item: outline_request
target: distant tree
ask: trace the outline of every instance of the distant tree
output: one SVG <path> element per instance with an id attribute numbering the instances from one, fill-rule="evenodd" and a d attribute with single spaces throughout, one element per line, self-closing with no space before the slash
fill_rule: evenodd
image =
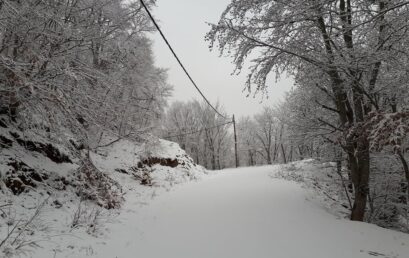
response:
<path id="1" fill-rule="evenodd" d="M 254 166 L 259 163 L 258 158 L 259 147 L 257 143 L 256 136 L 256 124 L 252 118 L 248 116 L 249 117 L 244 117 L 239 120 L 237 125 L 238 133 L 239 154 L 240 158 L 247 157 L 246 160 L 248 166 Z"/>
<path id="2" fill-rule="evenodd" d="M 174 102 L 168 109 L 162 125 L 162 133 L 163 137 L 177 142 L 191 155 L 192 155 L 197 163 L 211 169 L 221 169 L 230 166 L 231 154 L 231 133 L 229 130 L 230 124 L 226 124 L 226 120 L 215 113 L 205 102 L 201 103 L 195 101 L 190 102 Z M 214 106 L 224 114 L 223 110 L 219 103 Z"/>

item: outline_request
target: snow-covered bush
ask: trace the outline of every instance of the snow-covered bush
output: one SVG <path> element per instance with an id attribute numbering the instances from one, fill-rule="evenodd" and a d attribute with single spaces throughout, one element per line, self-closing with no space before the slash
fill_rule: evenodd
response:
<path id="1" fill-rule="evenodd" d="M 281 165 L 279 170 L 274 176 L 297 182 L 303 184 L 306 188 L 313 189 L 318 195 L 318 196 L 324 200 L 324 204 L 328 210 L 338 216 L 348 217 L 348 213 L 351 208 L 351 198 L 352 194 L 346 185 L 348 175 L 346 170 L 342 170 L 340 176 L 336 170 L 337 168 L 335 163 L 331 162 L 322 162 L 311 159 L 290 163 L 285 165 Z"/>
<path id="2" fill-rule="evenodd" d="M 11 204 L 1 205 L 4 209 L 1 216 L 8 221 L 0 227 L 7 227 L 7 229 L 3 228 L 0 232 L 0 255 L 2 254 L 6 257 L 20 256 L 29 254 L 30 249 L 40 246 L 37 244 L 43 239 L 39 239 L 37 235 L 40 232 L 48 232 L 47 222 L 43 221 L 41 215 L 44 207 L 47 203 L 48 199 L 46 199 L 36 207 L 32 213 L 25 218 L 17 218 L 15 213 L 12 210 Z"/>
<path id="3" fill-rule="evenodd" d="M 72 219 L 70 227 L 71 227 L 71 231 L 79 228 L 84 226 L 86 233 L 91 234 L 89 235 L 97 236 L 105 225 L 104 226 L 105 221 L 102 220 L 109 217 L 101 207 L 96 206 L 92 203 L 86 201 L 80 200 L 77 207 L 72 215 Z"/>
<path id="4" fill-rule="evenodd" d="M 409 223 L 408 188 L 401 165 L 396 157 L 386 153 L 374 155 L 371 163 L 373 172 L 372 172 L 370 181 L 369 202 L 368 206 L 367 221 L 371 222 L 386 228 L 393 228 L 409 232 L 408 223 Z"/>
<path id="5" fill-rule="evenodd" d="M 95 166 L 92 162 L 88 154 L 87 153 L 83 159 L 82 158 L 81 164 L 77 171 L 77 175 L 75 183 L 76 185 L 78 195 L 83 199 L 87 200 L 91 200 L 95 202 L 102 207 L 109 209 L 118 208 L 123 201 L 122 194 L 122 188 L 119 183 L 114 180 L 104 173 L 99 170 Z"/>
<path id="6" fill-rule="evenodd" d="M 407 201 L 408 196 L 406 183 L 403 176 L 403 172 L 398 160 L 392 155 L 382 154 L 378 154 L 373 157 L 371 164 L 373 172 L 371 175 L 369 188 L 367 212 L 365 219 L 368 222 L 387 228 L 391 228 L 406 232 L 409 230 L 409 207 Z M 350 181 L 347 168 L 342 168 L 339 174 L 336 163 L 332 162 L 322 162 L 315 160 L 304 160 L 280 166 L 280 170 L 274 174 L 275 176 L 303 184 L 307 188 L 314 189 L 322 198 L 327 206 L 328 210 L 334 210 L 335 214 L 347 217 L 348 213 L 352 206 L 354 195 L 354 190 Z"/>

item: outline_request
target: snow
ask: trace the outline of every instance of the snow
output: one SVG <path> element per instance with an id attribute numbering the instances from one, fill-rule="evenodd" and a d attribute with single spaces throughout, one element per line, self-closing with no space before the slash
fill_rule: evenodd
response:
<path id="1" fill-rule="evenodd" d="M 122 193 L 125 201 L 123 207 L 118 210 L 106 210 L 89 201 L 81 201 L 70 186 L 63 190 L 59 191 L 43 183 L 17 196 L 5 191 L 0 191 L 0 242 L 7 238 L 7 234 L 17 225 L 19 229 L 39 210 L 39 215 L 34 218 L 32 222 L 28 224 L 22 234 L 15 232 L 0 248 L 0 256 L 5 255 L 9 257 L 83 257 L 95 254 L 98 258 L 94 249 L 99 247 L 99 245 L 111 242 L 111 226 L 123 223 L 122 216 L 128 213 L 135 213 L 157 196 L 165 193 L 181 184 L 197 180 L 208 173 L 202 167 L 194 165 L 192 161 L 176 143 L 160 140 L 148 145 L 125 140 L 122 140 L 112 145 L 91 153 L 92 161 L 96 167 L 113 179 L 117 181 L 122 188 Z M 67 163 L 56 164 L 41 154 L 28 151 L 14 143 L 12 148 L 2 149 L 1 157 L 6 165 L 9 157 L 21 159 L 29 166 L 39 171 L 66 176 L 74 172 L 78 165 Z M 117 171 L 117 169 L 123 169 L 129 172 L 131 167 L 135 167 L 140 160 L 149 156 L 176 159 L 184 164 L 176 167 L 167 167 L 156 164 L 150 170 L 154 186 L 144 186 L 130 174 L 125 174 Z M 0 173 L 7 173 L 9 166 L 0 166 Z M 4 189 L 2 184 L 0 179 L 0 190 Z M 16 249 L 20 242 L 23 246 Z M 36 209 L 41 206 L 41 210 Z"/>
<path id="2" fill-rule="evenodd" d="M 137 191 L 139 196 L 143 194 L 148 195 L 155 195 L 158 191 L 169 190 L 175 185 L 187 182 L 191 180 L 195 180 L 208 173 L 200 166 L 194 166 L 193 162 L 179 146 L 177 143 L 166 141 L 161 139 L 152 144 L 136 145 L 133 141 L 122 140 L 111 147 L 105 148 L 91 155 L 94 163 L 100 170 L 108 174 L 122 185 L 126 194 L 130 191 Z M 177 159 L 186 163 L 188 167 L 179 166 L 175 168 L 154 165 L 151 175 L 155 184 L 154 188 L 140 187 L 135 180 L 130 180 L 130 176 L 119 173 L 112 173 L 117 169 L 123 169 L 128 170 L 132 167 L 135 167 L 140 160 L 148 156 L 163 158 Z M 145 201 L 146 198 L 139 198 Z"/>
<path id="3" fill-rule="evenodd" d="M 322 204 L 322 205 L 327 211 L 335 216 L 347 219 L 350 214 L 349 207 L 350 205 L 342 181 L 347 188 L 348 180 L 347 170 L 342 169 L 341 173 L 344 180 L 341 180 L 340 176 L 336 171 L 336 164 L 333 162 L 322 162 L 312 159 L 303 160 L 283 165 L 280 165 L 280 169 L 271 176 L 296 182 L 306 189 L 313 189 L 314 199 Z M 351 199 L 352 193 L 347 192 Z"/>
<path id="4" fill-rule="evenodd" d="M 274 178 L 276 172 L 280 171 L 280 166 L 232 169 L 207 177 L 202 181 L 186 184 L 156 198 L 148 205 L 140 207 L 137 196 L 128 196 L 123 211 L 109 227 L 109 230 L 102 239 L 95 238 L 93 242 L 88 242 L 89 248 L 82 247 L 82 255 L 78 254 L 74 257 L 116 257 L 120 258 L 133 257 L 161 257 L 174 258 L 193 257 L 198 258 L 205 257 L 236 258 L 245 257 L 320 258 L 355 257 L 408 257 L 409 249 L 409 235 L 381 228 L 373 225 L 340 219 L 326 211 L 319 199 L 314 199 L 315 193 L 302 187 L 297 183 Z M 51 257 L 40 253 L 37 257 Z"/>
<path id="5" fill-rule="evenodd" d="M 29 152 L 23 147 L 18 144 L 14 141 L 12 148 L 0 148 L 0 172 L 8 171 L 8 166 L 6 165 L 9 161 L 9 157 L 12 158 L 18 158 L 18 160 L 30 165 L 30 167 L 39 171 L 49 173 L 56 173 L 60 176 L 67 176 L 72 170 L 76 169 L 77 165 L 70 163 L 65 163 L 57 164 L 53 162 L 47 157 L 39 153 L 35 152 Z M 11 136 L 10 132 L 16 133 L 25 139 L 27 139 L 41 143 L 48 143 L 44 138 L 30 130 L 23 132 L 15 128 L 8 129 L 0 127 L 0 136 L 4 136 L 8 139 L 15 139 Z M 64 153 L 69 153 L 69 151 L 61 145 L 53 145 L 57 148 Z M 74 162 L 77 159 L 73 158 Z"/>
<path id="6" fill-rule="evenodd" d="M 366 257 L 407 258 L 409 251 L 409 235 L 368 224 L 347 221 L 345 212 L 336 200 L 329 199 L 321 193 L 325 191 L 335 196 L 340 193 L 330 191 L 330 176 L 331 164 L 321 164 L 310 159 L 286 165 L 231 169 L 209 173 L 199 166 L 195 166 L 192 161 L 177 144 L 162 140 L 143 145 L 130 141 L 123 140 L 90 154 L 93 164 L 123 186 L 124 204 L 119 210 L 105 210 L 88 201 L 80 202 L 72 191 L 53 191 L 50 197 L 42 187 L 18 196 L 1 196 L 5 200 L 12 200 L 12 208 L 2 209 L 13 214 L 3 221 L 26 219 L 36 212 L 36 208 L 45 200 L 45 204 L 39 215 L 27 229 L 21 241 L 34 241 L 32 245 L 23 246 L 19 252 L 11 250 L 10 254 L 17 254 L 21 257 L 43 258 L 52 257 L 82 257 L 115 258 L 141 257 L 146 258 L 199 258 L 203 257 L 226 258 L 256 257 L 309 258 Z M 149 156 L 153 157 L 177 159 L 185 164 L 174 168 L 157 165 L 152 166 L 151 175 L 154 183 L 152 187 L 141 185 L 131 174 L 119 173 L 117 169 L 129 170 L 142 159 Z M 75 169 L 75 165 L 55 164 L 40 155 L 33 157 L 18 147 L 19 156 L 24 155 L 24 160 L 28 165 L 66 174 Z M 3 223 L 0 227 L 0 241 L 10 228 Z M 324 187 L 328 183 L 328 188 L 316 189 L 315 183 L 318 179 Z M 61 203 L 62 207 L 56 208 L 55 200 Z M 14 148 L 6 150 L 11 155 Z M 73 223 L 78 215 L 78 223 Z"/>

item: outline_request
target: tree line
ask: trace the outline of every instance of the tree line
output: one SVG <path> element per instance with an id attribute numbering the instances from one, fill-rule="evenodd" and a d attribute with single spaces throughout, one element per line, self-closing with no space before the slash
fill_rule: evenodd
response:
<path id="1" fill-rule="evenodd" d="M 105 134 L 114 135 L 116 139 L 127 137 L 135 139 L 146 133 L 150 132 L 162 113 L 171 89 L 166 80 L 166 70 L 155 67 L 151 43 L 146 34 L 154 30 L 149 19 L 138 1 L 105 0 L 1 0 L 0 8 L 0 114 L 7 116 L 10 121 L 18 123 L 21 128 L 35 128 L 40 130 L 59 134 L 63 140 L 68 140 L 67 133 L 87 145 L 98 146 Z M 150 7 L 154 1 L 147 1 Z"/>

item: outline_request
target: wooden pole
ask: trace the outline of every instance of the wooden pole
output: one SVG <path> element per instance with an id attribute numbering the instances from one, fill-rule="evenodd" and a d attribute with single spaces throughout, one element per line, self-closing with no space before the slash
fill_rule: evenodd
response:
<path id="1" fill-rule="evenodd" d="M 236 127 L 235 116 L 233 115 L 232 119 L 234 131 L 234 135 L 235 149 L 235 162 L 236 168 L 239 167 L 238 151 L 237 144 L 237 136 Z"/>

